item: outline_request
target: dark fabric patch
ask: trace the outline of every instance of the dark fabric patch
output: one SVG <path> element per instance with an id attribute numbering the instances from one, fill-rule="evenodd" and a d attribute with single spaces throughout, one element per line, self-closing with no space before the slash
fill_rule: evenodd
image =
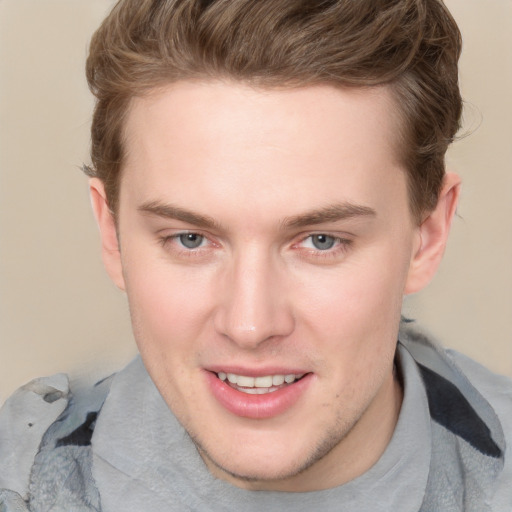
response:
<path id="1" fill-rule="evenodd" d="M 73 445 L 78 446 L 86 446 L 90 445 L 94 428 L 98 413 L 96 412 L 91 412 L 87 414 L 86 421 L 76 429 L 68 435 L 58 440 L 55 446 L 57 447 Z"/>
<path id="2" fill-rule="evenodd" d="M 63 392 L 56 390 L 56 391 L 48 393 L 46 393 L 43 397 L 44 401 L 48 403 L 52 403 L 60 399 L 64 396 Z"/>
<path id="3" fill-rule="evenodd" d="M 502 451 L 492 438 L 490 430 L 457 387 L 445 378 L 428 368 L 418 363 L 426 389 L 431 417 L 435 421 L 470 444 L 476 449 L 485 455 L 496 458 L 502 457 Z"/>
<path id="4" fill-rule="evenodd" d="M 94 388 L 95 387 L 99 386 L 109 379 L 113 377 L 114 374 L 111 374 L 101 379 L 94 384 Z"/>

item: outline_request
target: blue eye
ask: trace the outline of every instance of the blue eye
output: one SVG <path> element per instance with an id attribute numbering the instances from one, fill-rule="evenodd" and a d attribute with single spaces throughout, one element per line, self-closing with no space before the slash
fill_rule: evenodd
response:
<path id="1" fill-rule="evenodd" d="M 322 234 L 317 234 L 315 235 L 311 235 L 311 242 L 314 247 L 319 250 L 328 250 L 334 247 L 337 238 L 328 235 Z"/>
<path id="2" fill-rule="evenodd" d="M 188 249 L 195 249 L 201 246 L 204 240 L 204 236 L 194 233 L 185 233 L 179 235 L 179 240 L 182 245 Z"/>

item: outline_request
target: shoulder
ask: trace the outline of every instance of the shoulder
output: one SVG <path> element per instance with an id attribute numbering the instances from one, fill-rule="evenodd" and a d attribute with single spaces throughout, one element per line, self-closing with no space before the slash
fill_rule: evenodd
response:
<path id="1" fill-rule="evenodd" d="M 472 359 L 456 351 L 444 349 L 433 337 L 425 333 L 415 325 L 405 323 L 400 330 L 400 341 L 411 354 L 419 366 L 437 374 L 447 381 L 454 385 L 475 408 L 479 410 L 488 406 L 501 418 L 507 420 L 512 414 L 512 378 L 496 374 Z"/>
<path id="2" fill-rule="evenodd" d="M 49 377 L 36 379 L 18 389 L 5 403 L 0 410 L 0 489 L 8 489 L 25 497 L 28 487 L 31 470 L 43 436 L 50 426 L 62 413 L 68 405 L 70 393 L 68 377 L 62 373 Z"/>
<path id="3" fill-rule="evenodd" d="M 501 511 L 509 510 L 512 502 L 512 453 L 512 379 L 493 373 L 483 366 L 464 355 L 454 351 L 448 351 L 448 355 L 467 376 L 483 396 L 490 404 L 500 421 L 505 437 L 504 466 L 497 483 L 497 491 L 493 501 L 492 510 Z"/>
<path id="4" fill-rule="evenodd" d="M 494 407 L 501 417 L 512 420 L 512 379 L 508 377 L 494 373 L 479 363 L 470 358 L 465 355 L 453 350 L 446 350 L 447 355 L 461 370 L 468 378 L 471 382 Z"/>
<path id="5" fill-rule="evenodd" d="M 437 469 L 434 473 L 439 475 L 451 468 L 450 478 L 455 481 L 454 474 L 462 476 L 457 489 L 465 489 L 467 495 L 487 496 L 479 510 L 508 511 L 512 502 L 512 422 L 512 379 L 495 374 L 480 364 L 457 352 L 444 349 L 429 337 L 411 325 L 401 328 L 400 343 L 414 358 L 419 368 L 426 390 L 433 427 L 432 433 L 438 433 L 432 451 L 439 454 Z"/>
<path id="6" fill-rule="evenodd" d="M 34 380 L 19 389 L 8 399 L 0 410 L 0 490 L 0 505 L 7 506 L 12 502 L 12 510 L 18 510 L 15 506 L 17 498 L 30 503 L 52 500 L 52 504 L 57 503 L 58 496 L 41 494 L 40 490 L 45 488 L 48 478 L 57 483 L 61 477 L 63 485 L 58 485 L 66 495 L 67 504 L 71 498 L 64 482 L 70 481 L 69 476 L 73 470 L 72 466 L 79 465 L 74 473 L 81 475 L 86 474 L 89 461 L 89 448 L 95 421 L 108 392 L 111 378 L 107 378 L 94 385 L 85 385 L 79 382 L 70 382 L 66 375 L 60 374 L 53 376 Z"/>

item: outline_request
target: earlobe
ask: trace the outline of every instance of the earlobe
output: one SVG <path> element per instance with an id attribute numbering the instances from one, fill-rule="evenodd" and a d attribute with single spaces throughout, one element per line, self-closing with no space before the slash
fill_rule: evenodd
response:
<path id="1" fill-rule="evenodd" d="M 111 279 L 120 289 L 125 290 L 125 285 L 122 270 L 122 264 L 116 224 L 114 215 L 110 209 L 108 203 L 103 182 L 97 178 L 91 178 L 89 184 L 91 202 L 94 214 L 99 228 L 102 247 L 102 257 L 104 265 Z"/>
<path id="2" fill-rule="evenodd" d="M 461 181 L 458 175 L 451 173 L 446 173 L 437 204 L 434 210 L 430 212 L 419 227 L 419 243 L 414 252 L 410 267 L 405 289 L 405 295 L 417 292 L 424 288 L 431 280 L 435 274 L 443 257 L 453 217 L 455 213 L 461 186 Z"/>

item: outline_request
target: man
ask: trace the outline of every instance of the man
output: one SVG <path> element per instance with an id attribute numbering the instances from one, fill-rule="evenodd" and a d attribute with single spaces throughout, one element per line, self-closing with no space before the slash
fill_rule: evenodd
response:
<path id="1" fill-rule="evenodd" d="M 421 290 L 431 279 L 441 260 L 460 189 L 459 177 L 444 171 L 444 155 L 458 128 L 462 106 L 456 77 L 461 38 L 453 20 L 440 1 L 273 1 L 121 0 L 94 36 L 87 65 L 88 82 L 97 100 L 92 129 L 91 199 L 101 234 L 104 263 L 111 278 L 128 296 L 134 333 L 141 355 L 125 369 L 88 390 L 57 377 L 33 382 L 13 396 L 4 408 L 2 424 L 11 426 L 19 411 L 41 409 L 28 424 L 27 447 L 11 450 L 8 428 L 2 428 L 4 465 L 0 478 L 6 510 L 261 510 L 306 510 L 503 511 L 512 509 L 510 449 L 506 437 L 512 425 L 511 384 L 459 355 L 447 353 L 401 323 L 402 296 Z"/>

